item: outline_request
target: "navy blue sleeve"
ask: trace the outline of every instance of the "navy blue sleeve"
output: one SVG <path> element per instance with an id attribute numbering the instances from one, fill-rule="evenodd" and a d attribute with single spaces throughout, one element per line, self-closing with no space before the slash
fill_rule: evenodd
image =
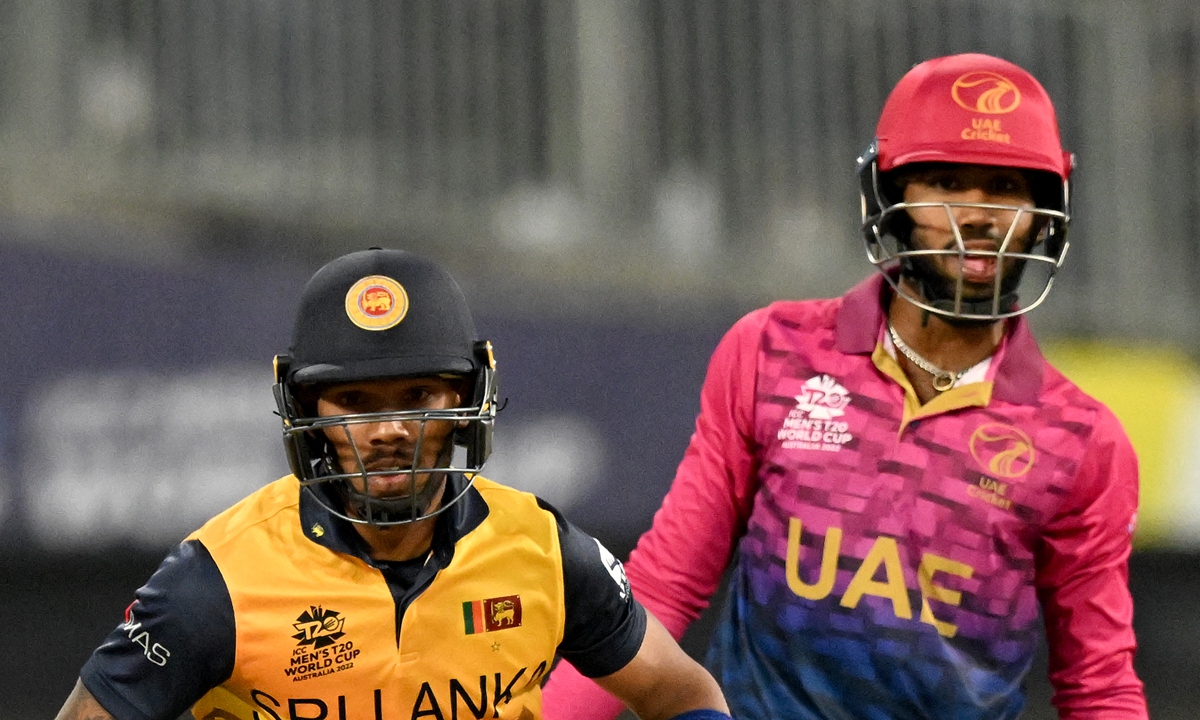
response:
<path id="1" fill-rule="evenodd" d="M 563 565 L 565 597 L 565 623 L 563 639 L 558 648 L 559 654 L 587 677 L 601 677 L 620 670 L 634 658 L 640 649 L 646 630 L 646 611 L 633 597 L 621 563 L 598 541 L 569 522 L 553 507 L 539 499 L 539 504 L 555 516 L 558 526 Z"/>
<path id="2" fill-rule="evenodd" d="M 232 603 L 225 582 L 214 560 L 201 542 L 186 541 L 169 554 L 146 584 L 138 590 L 122 624 L 118 625 L 88 660 L 79 674 L 83 685 L 115 720 L 175 720 L 211 689 L 229 678 L 234 666 L 236 634 Z"/>

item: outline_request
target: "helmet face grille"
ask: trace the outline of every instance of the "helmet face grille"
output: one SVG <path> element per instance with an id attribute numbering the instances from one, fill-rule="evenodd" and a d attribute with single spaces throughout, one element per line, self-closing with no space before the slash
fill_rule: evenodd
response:
<path id="1" fill-rule="evenodd" d="M 1012 236 L 1006 237 L 999 250 L 978 250 L 965 247 L 960 233 L 955 247 L 947 249 L 915 249 L 878 229 L 888 224 L 889 215 L 912 208 L 913 204 L 899 203 L 887 209 L 871 232 L 876 241 L 867 245 L 868 257 L 889 281 L 898 294 L 928 312 L 956 319 L 972 321 L 993 321 L 1022 314 L 1040 305 L 1046 298 L 1065 256 L 1067 244 L 1050 242 L 1041 237 L 1029 251 L 1008 251 Z M 968 297 L 962 273 L 953 278 L 939 278 L 932 267 L 938 258 L 953 258 L 960 269 L 972 261 L 992 262 L 997 269 L 990 293 Z M 1022 213 L 1047 218 L 1047 228 L 1063 222 L 1063 216 L 1058 211 L 1015 209 L 1018 219 Z M 912 277 L 922 292 L 914 293 L 910 285 L 899 281 L 904 277 Z M 1023 306 L 1016 305 L 1019 289 L 1032 300 Z M 960 203 L 942 205 L 949 216 L 954 208 L 967 206 Z"/>
<path id="2" fill-rule="evenodd" d="M 465 495 L 490 453 L 491 436 L 497 410 L 494 367 L 484 366 L 478 374 L 472 404 L 448 409 L 403 411 L 317 416 L 306 413 L 286 382 L 275 384 L 275 395 L 282 422 L 283 439 L 293 474 L 325 509 L 348 522 L 383 527 L 422 521 L 442 513 Z M 351 430 L 356 425 L 399 422 L 417 426 L 411 462 L 386 467 L 362 455 L 362 450 L 353 442 Z M 420 465 L 429 423 L 453 423 L 455 427 L 430 465 Z M 343 467 L 334 453 L 329 438 L 334 435 L 354 449 L 356 460 L 352 467 Z M 398 476 L 403 492 L 382 497 L 370 493 L 372 478 L 386 478 L 394 482 Z M 448 474 L 462 474 L 468 481 L 457 485 L 454 496 L 444 495 Z"/>
<path id="3" fill-rule="evenodd" d="M 939 203 L 891 202 L 874 158 L 865 158 L 861 168 L 863 215 L 863 236 L 868 259 L 882 274 L 897 294 L 925 311 L 944 317 L 969 322 L 989 322 L 1023 314 L 1040 305 L 1047 297 L 1056 274 L 1063 264 L 1068 247 L 1066 237 L 1069 215 L 1063 210 L 977 203 L 947 202 Z M 955 211 L 961 207 L 1011 213 L 1013 217 L 996 249 L 978 249 L 967 246 L 961 229 L 955 219 Z M 944 212 L 954 236 L 953 246 L 939 249 L 915 248 L 911 241 L 912 223 L 910 211 L 934 209 Z M 968 294 L 963 270 L 971 260 L 991 263 L 997 269 L 989 292 Z M 1036 229 L 1026 248 L 1016 247 L 1016 230 L 1023 219 L 1030 219 Z M 948 277 L 934 269 L 940 259 L 952 259 L 958 270 L 957 276 Z M 1018 294 L 1031 299 L 1021 306 L 1017 305 Z M 1066 207 L 1066 186 L 1063 182 L 1062 203 Z"/>

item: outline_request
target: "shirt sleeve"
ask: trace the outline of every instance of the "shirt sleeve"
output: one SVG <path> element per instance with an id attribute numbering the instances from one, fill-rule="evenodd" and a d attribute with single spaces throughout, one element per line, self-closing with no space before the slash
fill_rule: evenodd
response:
<path id="1" fill-rule="evenodd" d="M 1077 476 L 1074 491 L 1045 530 L 1037 557 L 1037 586 L 1045 620 L 1053 701 L 1063 720 L 1097 720 L 1101 718 L 1142 719 L 1148 717 L 1142 684 L 1132 667 L 1136 643 L 1132 624 L 1133 602 L 1128 586 L 1128 565 L 1138 500 L 1138 473 L 1135 453 L 1117 420 L 1105 410 L 1101 416 Z"/>
<path id="2" fill-rule="evenodd" d="M 626 566 L 634 595 L 678 640 L 709 604 L 709 599 L 717 589 L 736 542 L 745 530 L 757 484 L 757 443 L 754 436 L 754 410 L 757 360 L 764 326 L 770 309 L 760 309 L 740 319 L 721 340 L 710 361 L 700 400 L 701 408 L 693 434 L 672 486 L 655 516 L 651 529 L 641 537 Z M 612 720 L 624 707 L 616 698 L 563 663 L 552 674 L 545 689 L 543 705 L 548 720 Z"/>
<path id="3" fill-rule="evenodd" d="M 206 693 L 230 677 L 234 663 L 236 638 L 232 602 L 220 571 L 205 547 L 195 539 L 180 544 L 162 563 L 146 584 L 138 590 L 122 624 L 117 626 L 85 664 L 79 675 L 83 684 L 105 710 L 117 720 L 175 720 Z"/>
<path id="4" fill-rule="evenodd" d="M 622 565 L 601 543 L 570 523 L 559 513 L 543 501 L 538 502 L 555 515 L 558 525 L 563 564 L 565 613 L 564 635 L 558 649 L 560 655 L 587 677 L 600 677 L 613 673 L 627 665 L 639 652 L 646 630 L 646 614 L 644 608 L 634 599 Z"/>

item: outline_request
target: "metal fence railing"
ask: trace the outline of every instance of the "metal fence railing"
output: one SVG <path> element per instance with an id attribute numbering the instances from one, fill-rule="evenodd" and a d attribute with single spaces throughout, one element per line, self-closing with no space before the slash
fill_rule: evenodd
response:
<path id="1" fill-rule="evenodd" d="M 1079 154 L 1073 244 L 1064 278 L 1038 321 L 1063 332 L 1161 338 L 1200 350 L 1200 267 L 1195 240 L 1200 204 L 1200 6 L 1181 0 L 1013 0 L 816 1 L 812 0 L 591 0 L 586 3 L 543 0 L 344 0 L 337 3 L 283 0 L 12 0 L 0 6 L 5 28 L 0 58 L 0 92 L 7 101 L 0 119 L 0 152 L 16 179 L 54 173 L 57 188 L 79 194 L 117 192 L 179 208 L 222 203 L 250 216 L 295 216 L 297 209 L 322 208 L 326 218 L 358 224 L 466 227 L 459 235 L 491 238 L 497 202 L 522 188 L 546 188 L 577 200 L 558 226 L 581 225 L 594 258 L 609 259 L 604 247 L 633 235 L 659 244 L 668 259 L 686 256 L 688 244 L 711 243 L 709 278 L 737 277 L 733 290 L 754 297 L 835 291 L 866 272 L 856 240 L 857 206 L 852 160 L 868 141 L 887 90 L 915 61 L 949 52 L 982 51 L 1007 57 L 1037 74 L 1058 104 L 1065 143 Z"/>

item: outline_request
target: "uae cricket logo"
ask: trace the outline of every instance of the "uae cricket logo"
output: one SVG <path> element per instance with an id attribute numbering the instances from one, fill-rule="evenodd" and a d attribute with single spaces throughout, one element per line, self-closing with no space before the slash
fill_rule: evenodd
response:
<path id="1" fill-rule="evenodd" d="M 795 395 L 796 405 L 789 413 L 776 435 L 784 449 L 817 450 L 835 452 L 854 438 L 848 431 L 849 423 L 838 419 L 844 415 L 851 401 L 850 392 L 831 376 L 823 374 L 811 378 L 804 383 L 799 394 Z"/>
<path id="2" fill-rule="evenodd" d="M 961 107 L 970 111 L 993 115 L 1011 113 L 1021 104 L 1021 94 L 1019 88 L 1013 81 L 997 73 L 989 71 L 975 71 L 960 76 L 954 83 L 951 89 L 952 98 Z"/>
<path id="3" fill-rule="evenodd" d="M 345 634 L 343 630 L 345 619 L 338 611 L 326 610 L 319 606 L 310 606 L 309 610 L 301 614 L 293 624 L 294 628 L 299 632 L 291 636 L 298 641 L 298 646 L 311 646 L 314 650 L 332 645 Z"/>
<path id="4" fill-rule="evenodd" d="M 467 601 L 462 604 L 465 634 L 469 635 L 518 627 L 522 625 L 522 606 L 519 594 L 476 601 Z"/>
<path id="5" fill-rule="evenodd" d="M 990 473 L 1001 478 L 1017 478 L 1027 474 L 1034 464 L 1035 452 L 1033 442 L 1025 432 L 1014 426 L 991 422 L 980 425 L 972 434 L 969 440 L 969 449 L 971 454 L 978 463 Z"/>

